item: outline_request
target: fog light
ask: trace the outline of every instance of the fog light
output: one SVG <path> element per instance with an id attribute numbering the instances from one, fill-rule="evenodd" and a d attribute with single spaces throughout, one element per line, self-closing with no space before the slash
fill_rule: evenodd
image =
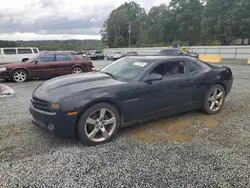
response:
<path id="1" fill-rule="evenodd" d="M 54 131 L 54 125 L 51 123 L 49 123 L 48 126 L 49 131 L 52 131 L 50 132 Z"/>

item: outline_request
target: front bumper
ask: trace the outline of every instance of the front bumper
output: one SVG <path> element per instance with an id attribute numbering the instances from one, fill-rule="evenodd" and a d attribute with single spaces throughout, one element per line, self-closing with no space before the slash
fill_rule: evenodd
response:
<path id="1" fill-rule="evenodd" d="M 32 103 L 29 109 L 32 116 L 33 117 L 32 122 L 33 124 L 50 132 L 61 138 L 66 139 L 75 139 L 76 137 L 75 127 L 77 119 L 77 117 L 76 115 L 72 116 L 67 116 L 69 115 L 65 112 L 59 111 L 55 113 L 53 113 L 42 111 L 33 107 Z M 53 125 L 53 130 L 51 129 L 51 125 Z M 49 128 L 50 126 L 50 130 Z"/>
<path id="2" fill-rule="evenodd" d="M 9 73 L 6 71 L 2 71 L 4 72 L 0 72 L 0 79 L 9 79 L 10 77 Z"/>

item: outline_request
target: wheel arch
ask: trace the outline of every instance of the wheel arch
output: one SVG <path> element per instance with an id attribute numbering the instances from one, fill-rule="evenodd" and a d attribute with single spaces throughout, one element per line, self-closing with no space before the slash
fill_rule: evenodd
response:
<path id="1" fill-rule="evenodd" d="M 25 60 L 28 61 L 30 59 L 28 58 L 22 58 L 22 62 L 25 62 Z"/>
<path id="2" fill-rule="evenodd" d="M 77 119 L 75 123 L 75 135 L 77 138 L 77 126 L 80 119 L 82 115 L 86 110 L 92 106 L 97 104 L 100 103 L 106 103 L 111 105 L 115 107 L 117 110 L 120 116 L 120 119 L 121 123 L 120 121 L 121 125 L 123 121 L 123 114 L 122 109 L 119 104 L 114 101 L 110 99 L 100 99 L 90 102 L 82 108 L 78 114 Z"/>
<path id="3" fill-rule="evenodd" d="M 215 85 L 221 85 L 223 88 L 225 92 L 226 95 L 227 93 L 227 91 L 226 84 L 225 84 L 221 82 L 216 82 L 212 87 Z"/>
<path id="4" fill-rule="evenodd" d="M 26 72 L 29 79 L 30 77 L 30 73 L 27 69 L 23 68 L 16 68 L 12 70 L 11 73 L 11 78 L 13 74 L 13 73 L 18 70 L 22 70 Z"/>
<path id="5" fill-rule="evenodd" d="M 82 69 L 84 73 L 85 69 L 82 65 L 78 64 L 75 64 L 77 65 L 73 65 L 71 68 L 71 72 L 74 68 L 78 67 Z"/>

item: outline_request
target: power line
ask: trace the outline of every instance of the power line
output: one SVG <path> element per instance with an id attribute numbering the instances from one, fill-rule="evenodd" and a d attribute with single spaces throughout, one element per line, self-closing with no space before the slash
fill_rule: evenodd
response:
<path id="1" fill-rule="evenodd" d="M 128 29 L 129 35 L 129 49 L 131 45 L 131 22 L 129 22 L 129 31 Z"/>

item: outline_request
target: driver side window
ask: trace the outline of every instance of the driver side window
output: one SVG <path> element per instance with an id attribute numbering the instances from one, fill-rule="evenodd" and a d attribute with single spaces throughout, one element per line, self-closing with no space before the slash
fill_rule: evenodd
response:
<path id="1" fill-rule="evenodd" d="M 154 68 L 152 72 L 153 73 L 161 74 L 164 77 L 162 78 L 170 77 L 174 76 L 183 75 L 186 73 L 186 68 L 184 63 L 182 62 L 169 62 L 167 63 L 163 63 Z"/>
<path id="2" fill-rule="evenodd" d="M 43 54 L 45 55 L 40 55 L 42 56 L 38 57 L 37 61 L 40 63 L 48 62 L 52 62 L 55 61 L 55 55 L 53 54 Z"/>

